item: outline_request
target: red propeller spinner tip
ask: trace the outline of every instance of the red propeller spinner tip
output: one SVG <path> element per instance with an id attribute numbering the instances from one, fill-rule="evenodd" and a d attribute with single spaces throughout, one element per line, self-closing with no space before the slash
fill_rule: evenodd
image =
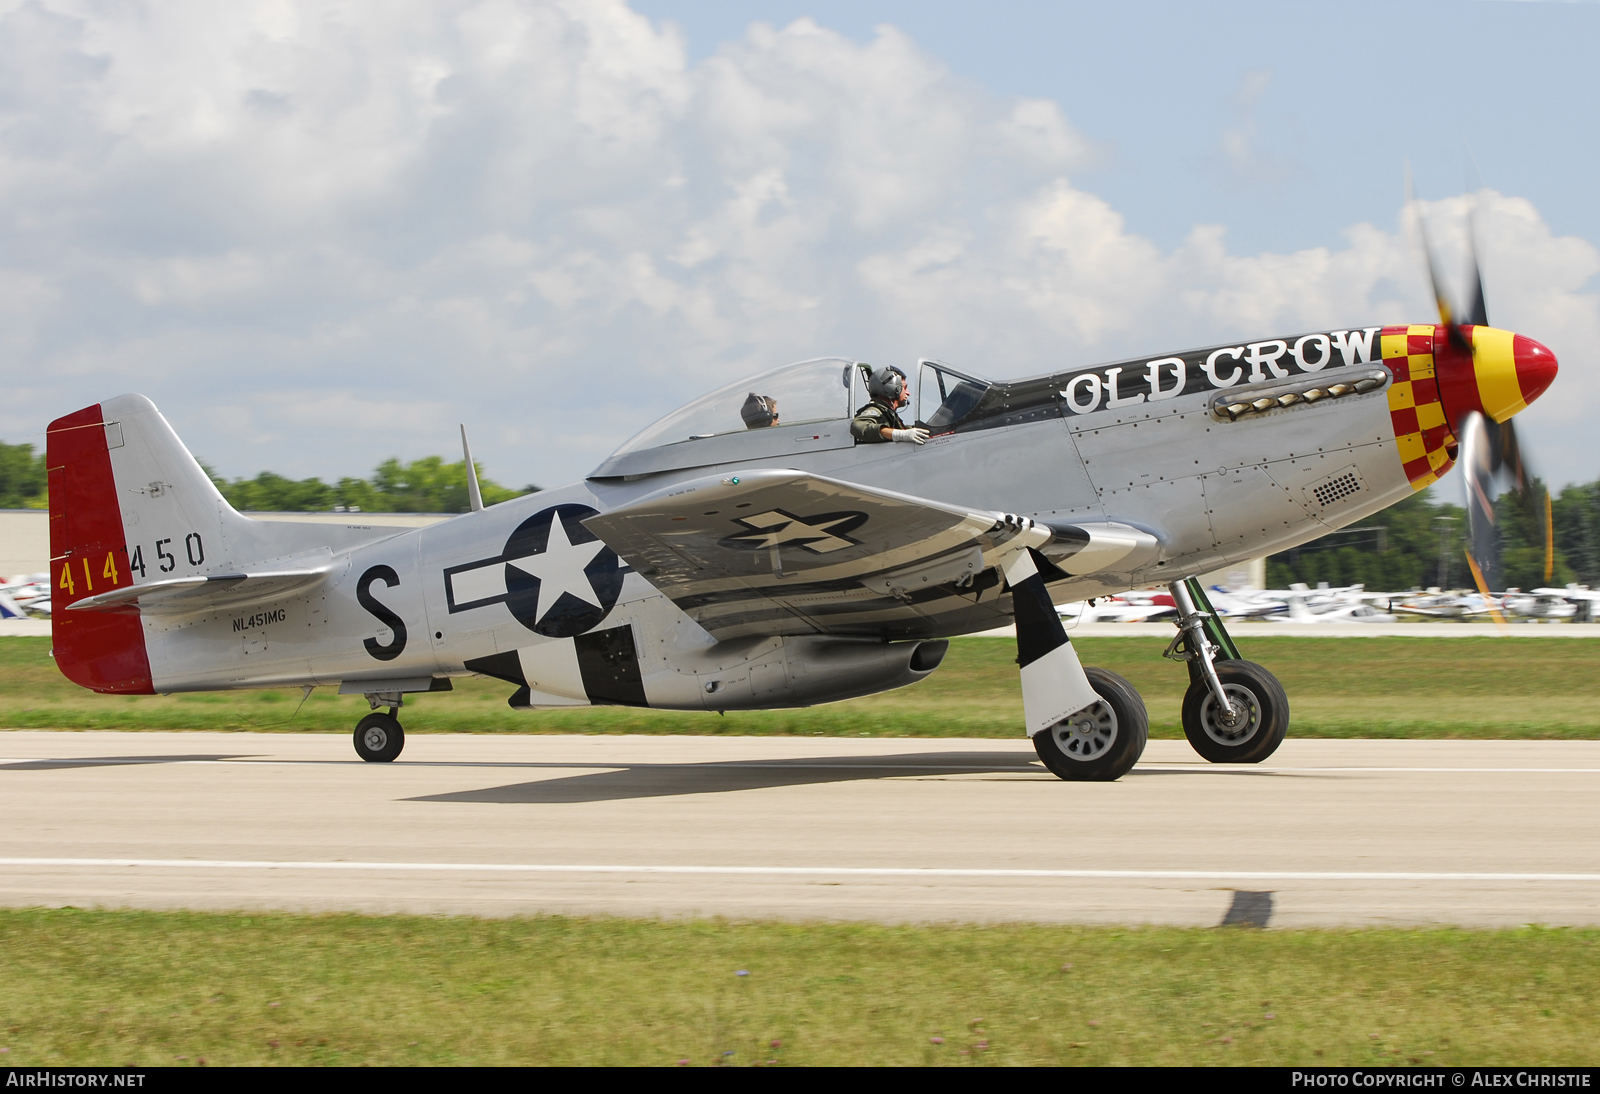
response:
<path id="1" fill-rule="evenodd" d="M 1541 396 L 1555 379 L 1558 371 L 1558 364 L 1554 353 L 1541 343 L 1521 335 L 1514 335 L 1513 340 L 1513 359 L 1518 385 L 1521 392 L 1524 406 Z"/>

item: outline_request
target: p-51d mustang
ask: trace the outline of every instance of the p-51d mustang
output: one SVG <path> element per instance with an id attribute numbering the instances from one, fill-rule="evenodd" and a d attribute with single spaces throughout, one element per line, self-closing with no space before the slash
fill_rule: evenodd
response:
<path id="1" fill-rule="evenodd" d="M 1134 766 L 1147 740 L 1146 708 L 1126 680 L 1080 663 L 1052 605 L 1154 583 L 1167 583 L 1180 615 L 1168 654 L 1190 665 L 1182 722 L 1195 748 L 1211 762 L 1259 762 L 1279 745 L 1288 727 L 1288 699 L 1270 672 L 1240 658 L 1193 575 L 1310 541 L 1427 487 L 1453 465 L 1464 422 L 1503 423 L 1549 387 L 1558 366 L 1544 345 L 1485 323 L 1443 324 L 1325 331 L 1176 353 L 1009 382 L 990 382 L 930 359 L 917 363 L 917 418 L 930 434 L 926 444 L 856 443 L 850 419 L 867 401 L 865 367 L 844 357 L 804 361 L 725 388 L 683 407 L 627 442 L 580 483 L 482 508 L 473 481 L 474 511 L 420 530 L 255 521 L 230 508 L 148 398 L 125 394 L 62 417 L 48 427 L 55 660 L 69 679 L 98 692 L 131 694 L 324 684 L 366 696 L 373 711 L 355 727 L 355 749 L 366 761 L 393 761 L 404 744 L 398 713 L 405 694 L 451 690 L 451 677 L 478 673 L 508 682 L 517 709 L 616 704 L 707 711 L 805 706 L 906 686 L 936 670 L 952 637 L 1015 622 L 1027 729 L 1043 762 L 1062 779 L 1114 780 Z"/>

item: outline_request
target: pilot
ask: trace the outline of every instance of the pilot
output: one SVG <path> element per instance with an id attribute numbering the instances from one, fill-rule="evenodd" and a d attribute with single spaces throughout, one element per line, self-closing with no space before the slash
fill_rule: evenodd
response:
<path id="1" fill-rule="evenodd" d="M 929 435 L 927 429 L 920 427 L 908 428 L 896 412 L 909 402 L 905 373 L 896 368 L 884 367 L 871 372 L 867 381 L 867 390 L 873 399 L 857 413 L 851 424 L 851 434 L 858 443 L 872 443 L 895 442 L 925 444 Z"/>
<path id="2" fill-rule="evenodd" d="M 756 395 L 752 391 L 741 407 L 741 416 L 746 428 L 753 429 L 769 427 L 778 424 L 779 415 L 775 398 Z"/>

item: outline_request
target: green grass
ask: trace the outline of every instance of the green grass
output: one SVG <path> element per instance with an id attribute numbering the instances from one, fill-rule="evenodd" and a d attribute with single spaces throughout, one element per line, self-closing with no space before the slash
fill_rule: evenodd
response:
<path id="1" fill-rule="evenodd" d="M 1273 638 L 1244 640 L 1242 653 L 1278 674 L 1290 696 L 1294 737 L 1600 739 L 1596 676 L 1600 642 L 1496 638 Z M 489 679 L 458 680 L 453 694 L 408 698 L 404 718 L 408 731 L 962 737 L 1020 738 L 1023 710 L 1011 639 L 956 639 L 945 662 L 931 678 L 913 687 L 857 700 L 800 710 L 717 714 L 602 708 L 532 713 L 512 711 L 504 704 L 512 686 Z M 298 689 L 158 697 L 96 696 L 65 681 L 48 656 L 49 638 L 13 638 L 0 642 L 0 725 L 7 728 L 272 730 L 348 732 L 367 707 L 362 699 L 320 688 L 297 714 Z M 1076 642 L 1082 659 L 1127 676 L 1146 699 L 1154 737 L 1180 737 L 1179 706 L 1188 679 L 1183 666 L 1160 659 L 1162 641 L 1146 638 L 1092 638 Z"/>
<path id="2" fill-rule="evenodd" d="M 545 917 L 504 919 L 64 911 L 0 911 L 0 1045 L 5 1065 L 322 1064 L 790 1064 L 963 1064 L 1588 1065 L 1600 1016 L 1600 932 L 1590 930 L 1438 931 L 1277 931 L 1019 926 L 945 927 L 654 921 Z"/>

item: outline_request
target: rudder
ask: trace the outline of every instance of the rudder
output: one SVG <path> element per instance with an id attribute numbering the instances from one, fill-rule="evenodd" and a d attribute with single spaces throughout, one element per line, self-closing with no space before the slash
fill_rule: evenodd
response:
<path id="1" fill-rule="evenodd" d="M 53 655 L 63 674 L 79 685 L 101 693 L 150 694 L 153 690 L 142 624 L 136 609 L 106 612 L 69 610 L 80 599 L 134 583 L 110 454 L 110 439 L 121 443 L 120 435 L 109 438 L 102 404 L 96 404 L 52 422 L 47 430 L 46 457 L 51 558 Z"/>

